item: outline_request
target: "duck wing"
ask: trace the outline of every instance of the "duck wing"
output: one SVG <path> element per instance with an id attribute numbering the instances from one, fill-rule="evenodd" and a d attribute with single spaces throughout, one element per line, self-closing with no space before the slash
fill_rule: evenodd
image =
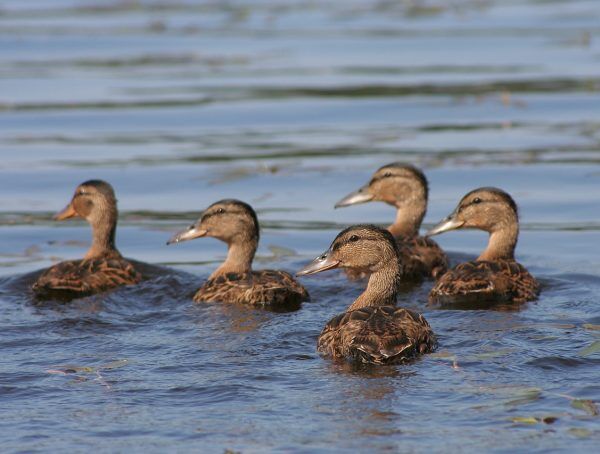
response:
<path id="1" fill-rule="evenodd" d="M 535 299 L 539 293 L 539 284 L 523 266 L 515 261 L 509 260 L 502 260 L 498 261 L 473 261 L 460 264 L 443 275 L 432 289 L 429 295 L 430 303 L 446 304 L 456 302 L 523 302 Z"/>
<path id="2" fill-rule="evenodd" d="M 300 284 L 288 273 L 284 271 L 268 270 L 261 270 L 248 273 L 230 273 L 208 280 L 198 291 L 194 297 L 194 302 L 224 302 L 241 303 L 262 306 L 294 306 L 310 299 L 309 295 L 305 288 Z"/>
<path id="3" fill-rule="evenodd" d="M 435 350 L 437 344 L 436 338 L 429 325 L 422 315 L 407 309 L 388 306 L 363 308 L 335 316 L 326 326 L 319 337 L 317 351 L 338 358 L 344 358 L 367 363 L 384 364 L 405 362 L 421 354 Z"/>
<path id="4" fill-rule="evenodd" d="M 135 284 L 141 281 L 142 277 L 132 264 L 119 256 L 118 258 L 104 258 L 68 261 L 62 262 L 47 269 L 32 286 L 34 293 L 39 297 L 67 299 L 89 295 L 105 291 L 119 286 Z"/>
<path id="5" fill-rule="evenodd" d="M 507 277 L 511 284 L 512 301 L 519 303 L 535 300 L 539 294 L 541 289 L 539 282 L 532 276 L 526 268 L 516 261 L 504 261 L 498 262 L 498 266 L 501 267 L 502 271 Z"/>

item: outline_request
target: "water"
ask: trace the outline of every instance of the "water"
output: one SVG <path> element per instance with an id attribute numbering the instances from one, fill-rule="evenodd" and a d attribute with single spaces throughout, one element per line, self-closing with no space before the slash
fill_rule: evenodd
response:
<path id="1" fill-rule="evenodd" d="M 328 451 L 555 450 L 588 451 L 598 446 L 600 430 L 588 400 L 600 401 L 598 340 L 600 281 L 600 120 L 600 9 L 596 0 L 525 1 L 326 2 L 266 0 L 253 2 L 29 1 L 6 0 L 0 6 L 0 237 L 0 363 L 1 441 L 4 452 L 46 450 L 154 451 Z M 410 161 L 424 168 L 432 186 L 427 226 L 449 213 L 463 193 L 480 185 L 500 185 L 518 199 L 523 221 L 517 257 L 544 283 L 541 298 L 515 311 L 437 311 L 424 304 L 430 283 L 401 297 L 400 304 L 422 311 L 440 338 L 439 351 L 409 365 L 362 370 L 322 359 L 315 352 L 316 338 L 327 320 L 344 309 L 361 290 L 335 271 L 303 280 L 314 298 L 297 312 L 273 313 L 235 306 L 191 304 L 191 295 L 225 255 L 224 244 L 208 239 L 166 247 L 164 242 L 214 200 L 239 197 L 257 208 L 263 229 L 256 266 L 297 270 L 327 247 L 342 226 L 367 220 L 385 225 L 393 219 L 393 209 L 378 203 L 333 211 L 335 200 L 367 181 L 372 170 L 394 160 Z M 64 304 L 35 304 L 28 290 L 34 272 L 61 260 L 81 257 L 89 240 L 89 227 L 78 221 L 54 223 L 50 215 L 66 205 L 76 185 L 89 178 L 107 179 L 117 190 L 121 214 L 117 240 L 123 255 L 162 267 L 145 284 Z M 482 232 L 455 232 L 438 237 L 455 261 L 476 255 L 486 243 Z"/>

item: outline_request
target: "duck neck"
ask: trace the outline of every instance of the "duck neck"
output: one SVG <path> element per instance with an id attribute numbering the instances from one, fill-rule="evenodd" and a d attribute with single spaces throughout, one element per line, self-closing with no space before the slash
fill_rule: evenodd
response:
<path id="1" fill-rule="evenodd" d="M 254 238 L 252 239 L 236 240 L 236 241 L 229 243 L 227 258 L 212 274 L 209 278 L 213 278 L 230 273 L 242 274 L 251 272 L 253 259 L 258 245 L 258 240 Z"/>
<path id="2" fill-rule="evenodd" d="M 412 200 L 408 203 L 405 203 L 401 205 L 397 205 L 396 219 L 388 228 L 389 232 L 397 239 L 402 237 L 407 238 L 411 238 L 418 235 L 421 224 L 426 212 L 426 200 Z"/>
<path id="3" fill-rule="evenodd" d="M 515 222 L 503 226 L 490 232 L 490 235 L 487 247 L 477 259 L 479 261 L 491 261 L 504 259 L 505 260 L 513 260 L 519 232 L 518 224 Z"/>
<path id="4" fill-rule="evenodd" d="M 390 305 L 395 305 L 396 301 L 397 290 L 399 275 L 399 265 L 397 257 L 393 257 L 381 267 L 371 274 L 366 289 L 347 310 L 348 312 L 354 310 L 367 307 Z"/>
<path id="5" fill-rule="evenodd" d="M 91 222 L 92 230 L 92 243 L 84 258 L 89 259 L 114 256 L 120 256 L 120 254 L 116 248 L 115 242 L 117 219 L 117 212 L 110 211 L 101 216 L 98 220 Z"/>

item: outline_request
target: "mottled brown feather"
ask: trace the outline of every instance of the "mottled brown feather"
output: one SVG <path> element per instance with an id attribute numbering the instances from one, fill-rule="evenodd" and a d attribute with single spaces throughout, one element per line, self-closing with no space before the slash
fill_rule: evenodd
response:
<path id="1" fill-rule="evenodd" d="M 34 293 L 41 298 L 75 298 L 95 294 L 121 286 L 135 284 L 141 282 L 142 276 L 131 263 L 121 257 L 106 257 L 91 259 L 64 261 L 47 269 L 32 286 Z"/>
<path id="2" fill-rule="evenodd" d="M 425 237 L 419 236 L 408 239 L 402 238 L 397 240 L 401 258 L 402 275 L 401 276 L 403 280 L 416 280 L 426 278 L 437 278 L 447 271 L 448 267 L 448 260 L 446 254 L 435 241 Z"/>
<path id="3" fill-rule="evenodd" d="M 536 279 L 520 264 L 513 260 L 498 260 L 494 261 L 473 261 L 460 264 L 443 275 L 437 282 L 429 294 L 429 303 L 445 304 L 457 302 L 509 302 L 522 303 L 528 301 L 535 300 L 540 291 L 540 286 Z"/>
<path id="4" fill-rule="evenodd" d="M 323 354 L 337 358 L 376 364 L 401 363 L 435 349 L 437 344 L 435 335 L 426 320 L 420 315 L 410 310 L 395 307 L 400 269 L 397 243 L 389 231 L 373 225 L 354 225 L 339 233 L 328 249 L 300 271 L 301 275 L 325 271 L 335 266 L 353 269 L 366 269 L 371 272 L 366 288 L 346 311 L 330 320 L 319 336 L 317 350 Z"/>
<path id="5" fill-rule="evenodd" d="M 193 299 L 196 302 L 219 302 L 252 304 L 250 305 L 275 307 L 282 306 L 298 306 L 301 302 L 310 300 L 307 290 L 300 284 L 287 272 L 272 270 L 262 270 L 246 273 L 229 273 L 210 279 L 198 290 Z"/>
<path id="6" fill-rule="evenodd" d="M 377 307 L 366 307 L 341 314 L 330 320 L 321 333 L 318 340 L 318 351 L 326 355 L 336 358 L 344 358 L 366 363 L 385 364 L 403 363 L 425 353 L 433 351 L 437 345 L 436 336 L 423 316 L 407 309 L 390 306 L 381 306 Z"/>

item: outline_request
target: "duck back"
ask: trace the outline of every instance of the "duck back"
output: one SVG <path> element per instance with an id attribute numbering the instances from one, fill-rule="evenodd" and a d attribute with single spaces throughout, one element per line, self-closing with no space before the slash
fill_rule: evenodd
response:
<path id="1" fill-rule="evenodd" d="M 540 286 L 537 280 L 520 264 L 513 260 L 498 260 L 494 261 L 471 261 L 460 264 L 443 275 L 430 292 L 429 303 L 444 304 L 478 302 L 509 302 L 522 303 L 536 299 L 540 291 Z"/>
<path id="2" fill-rule="evenodd" d="M 220 302 L 249 304 L 259 306 L 299 306 L 301 302 L 309 300 L 309 295 L 305 288 L 300 284 L 287 272 L 274 270 L 261 270 L 244 273 L 229 273 L 212 278 L 202 285 L 193 298 L 194 302 Z"/>
<path id="3" fill-rule="evenodd" d="M 38 298 L 47 299 L 59 299 L 66 300 L 86 296 L 105 291 L 124 285 L 131 285 L 141 282 L 142 276 L 131 263 L 121 257 L 107 257 L 101 258 L 65 261 L 46 269 L 31 287 Z"/>
<path id="4" fill-rule="evenodd" d="M 330 320 L 321 333 L 318 340 L 318 351 L 328 356 L 367 363 L 384 364 L 402 363 L 412 359 L 421 354 L 433 351 L 437 345 L 437 340 L 431 328 L 422 315 L 407 309 L 390 306 L 381 306 L 377 307 L 366 307 L 341 314 Z"/>

